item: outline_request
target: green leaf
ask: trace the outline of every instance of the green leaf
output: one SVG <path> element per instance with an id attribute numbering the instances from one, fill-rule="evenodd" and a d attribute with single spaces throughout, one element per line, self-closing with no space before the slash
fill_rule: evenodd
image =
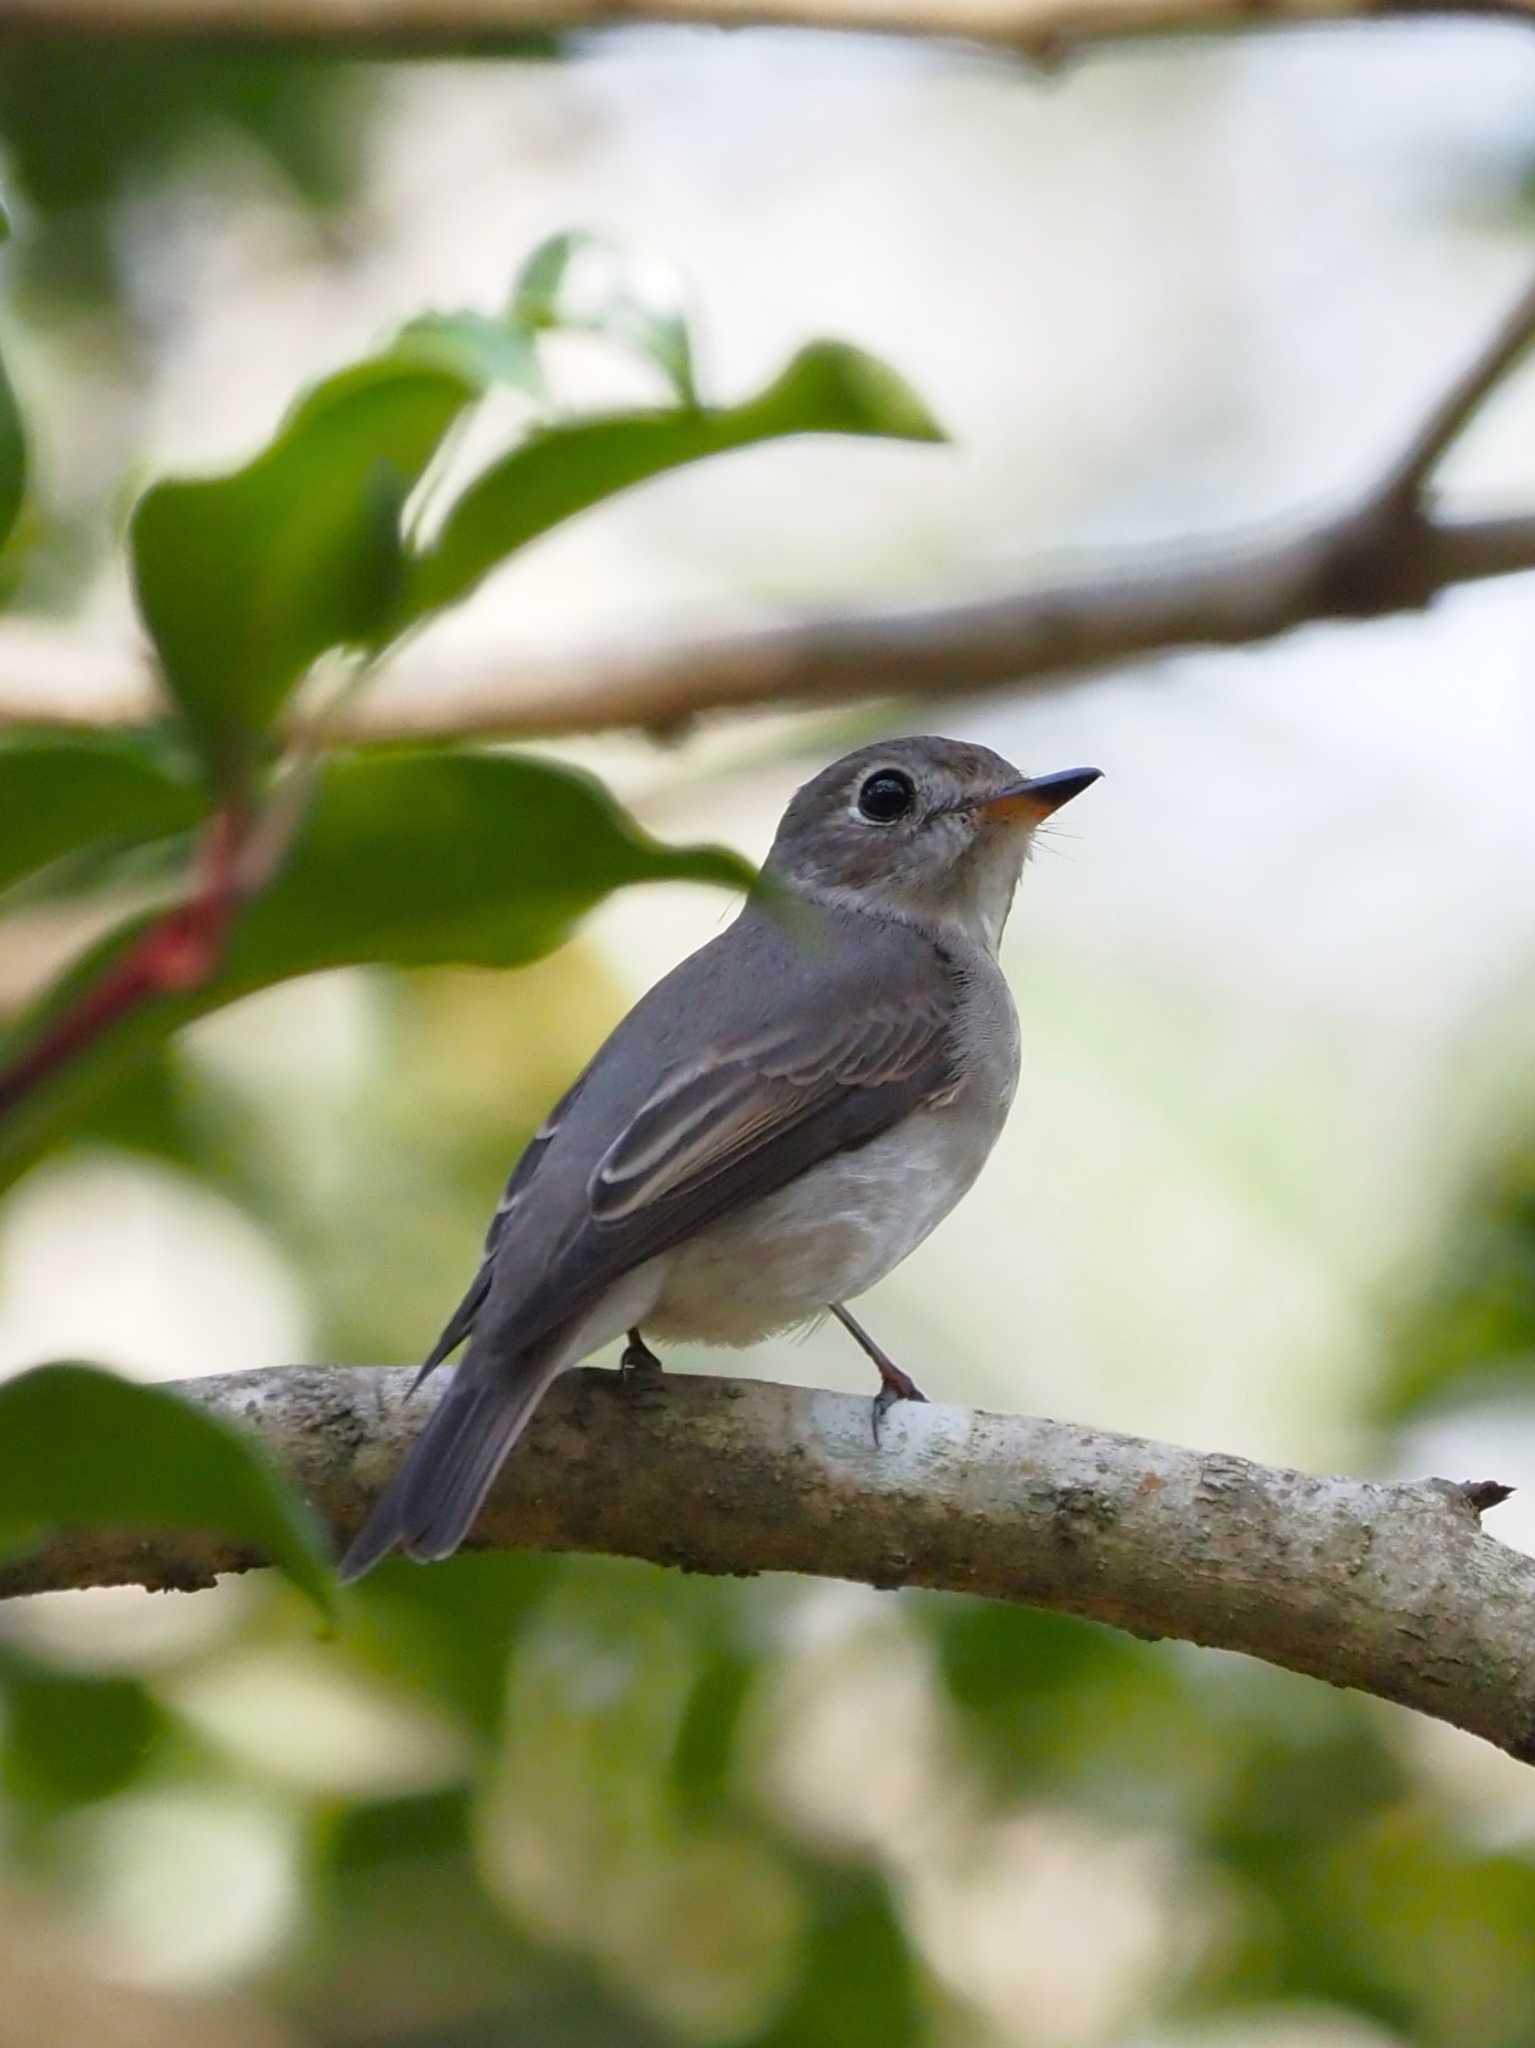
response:
<path id="1" fill-rule="evenodd" d="M 645 412 L 605 417 L 539 431 L 473 481 L 450 510 L 437 540 L 414 564 L 405 611 L 419 618 L 460 599 L 511 554 L 572 516 L 639 482 L 702 458 L 797 433 L 838 433 L 933 441 L 943 436 L 906 383 L 871 356 L 836 343 L 816 343 L 801 352 L 776 381 L 751 400 L 734 408 Z"/>
<path id="2" fill-rule="evenodd" d="M 161 1045 L 172 1031 L 257 989 L 322 969 L 366 963 L 516 965 L 538 957 L 564 941 L 580 917 L 614 888 L 649 880 L 690 880 L 740 889 L 754 880 L 749 865 L 721 849 L 664 847 L 641 832 L 594 779 L 568 769 L 513 755 L 423 752 L 332 759 L 319 774 L 316 794 L 283 871 L 235 925 L 222 971 L 208 987 L 146 1006 L 125 1017 L 82 1058 L 16 1104 L 0 1129 L 0 1186 L 13 1178 L 67 1129 L 99 1091 Z M 88 956 L 10 1035 L 4 1052 L 18 1049 L 90 987 L 145 926 L 141 919 Z"/>
<path id="3" fill-rule="evenodd" d="M 742 1722 L 758 1675 L 758 1661 L 733 1645 L 717 1645 L 709 1649 L 692 1684 L 678 1729 L 671 1770 L 672 1786 L 684 1809 L 701 1815 L 716 1810 L 728 1795 Z"/>
<path id="4" fill-rule="evenodd" d="M 369 1668 L 451 1710 L 486 1746 L 496 1742 L 504 1716 L 508 1662 L 564 1570 L 564 1560 L 533 1554 L 460 1554 L 444 1562 L 443 1571 L 424 1574 L 403 1559 L 390 1560 L 350 1591 L 349 1645 Z"/>
<path id="5" fill-rule="evenodd" d="M 0 1646 L 0 1720 L 5 1731 L 0 1747 L 0 1782 L 10 1796 L 40 1806 L 64 1806 L 109 1797 L 131 1783 L 152 1759 L 166 1733 L 166 1718 L 139 1680 L 120 1677 L 96 1678 L 55 1670 L 11 1648 Z"/>
<path id="6" fill-rule="evenodd" d="M 455 418 L 477 394 L 478 384 L 461 369 L 411 360 L 409 349 L 360 362 L 319 385 L 297 406 L 270 446 L 244 468 L 217 479 L 164 481 L 145 494 L 132 516 L 130 543 L 138 604 L 158 651 L 166 681 L 209 763 L 221 778 L 237 777 L 259 736 L 313 660 L 330 648 L 368 645 L 386 635 L 403 583 L 400 510 Z"/>
<path id="7" fill-rule="evenodd" d="M 668 265 L 635 255 L 603 237 L 585 232 L 568 232 L 554 236 L 539 246 L 527 260 L 514 287 L 512 313 L 527 330 L 570 328 L 606 335 L 638 350 L 662 372 L 682 406 L 693 408 L 698 402 L 690 338 L 679 281 Z"/>
<path id="8" fill-rule="evenodd" d="M 1378 1381 L 1374 1404 L 1382 1419 L 1398 1424 L 1453 1405 L 1526 1397 L 1535 1378 L 1535 1142 L 1516 1124 L 1482 1170 L 1448 1225 L 1437 1259 L 1422 1263 L 1391 1305 L 1387 1370 Z"/>
<path id="9" fill-rule="evenodd" d="M 640 831 L 592 777 L 516 756 L 443 751 L 337 761 L 325 769 L 319 795 L 281 877 L 238 925 L 214 1002 L 299 974 L 336 966 L 367 963 L 516 965 L 547 953 L 567 937 L 581 915 L 617 886 L 651 879 L 687 879 L 740 888 L 754 879 L 748 865 L 722 849 L 667 849 Z"/>
<path id="10" fill-rule="evenodd" d="M 194 825 L 203 807 L 199 791 L 132 746 L 111 737 L 31 738 L 0 746 L 0 891 L 73 851 L 108 841 L 136 843 L 181 832 Z"/>
<path id="11" fill-rule="evenodd" d="M 24 425 L 18 401 L 4 364 L 0 359 L 0 546 L 10 534 L 23 504 L 27 482 L 28 458 Z"/>
<path id="12" fill-rule="evenodd" d="M 542 401 L 546 395 L 541 368 L 526 331 L 512 318 L 485 315 L 469 308 L 455 312 L 431 312 L 413 319 L 401 329 L 391 351 L 420 365 L 441 367 L 483 388 L 499 382 L 509 384 Z"/>
<path id="13" fill-rule="evenodd" d="M 878 1870 L 848 1863 L 806 1861 L 799 1870 L 809 1923 L 796 1983 L 784 2009 L 749 2040 L 749 2048 L 802 2048 L 811 2043 L 886 2042 L 908 2048 L 929 2038 L 913 1954 L 890 1881 Z"/>
<path id="14" fill-rule="evenodd" d="M 130 1383 L 89 1365 L 55 1363 L 25 1373 L 0 1388 L 0 1551 L 14 1552 L 63 1527 L 106 1526 L 139 1530 L 193 1529 L 215 1533 L 262 1551 L 328 1618 L 335 1612 L 324 1534 L 258 1445 L 214 1417 L 162 1389 Z"/>

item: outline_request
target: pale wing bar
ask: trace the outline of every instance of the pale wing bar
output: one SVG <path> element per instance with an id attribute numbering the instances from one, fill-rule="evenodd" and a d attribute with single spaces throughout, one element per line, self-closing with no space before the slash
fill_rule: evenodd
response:
<path id="1" fill-rule="evenodd" d="M 915 996 L 902 1002 L 876 1006 L 856 1017 L 825 1021 L 819 1031 L 783 1029 L 740 1049 L 727 1048 L 661 1084 L 603 1156 L 589 1182 L 592 1222 L 609 1227 L 673 1197 L 701 1188 L 826 1107 L 840 1093 L 898 1088 L 928 1069 L 947 1022 L 941 1007 L 929 998 Z"/>

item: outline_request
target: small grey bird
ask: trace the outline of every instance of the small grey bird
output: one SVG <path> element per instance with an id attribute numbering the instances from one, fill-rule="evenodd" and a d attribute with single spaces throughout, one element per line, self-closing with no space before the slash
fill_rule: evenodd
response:
<path id="1" fill-rule="evenodd" d="M 989 749 L 935 737 L 867 746 L 827 767 L 792 798 L 764 867 L 769 886 L 750 897 L 732 925 L 660 981 L 613 1032 L 525 1149 L 490 1226 L 480 1269 L 419 1374 L 422 1380 L 468 1339 L 455 1379 L 340 1566 L 354 1580 L 396 1546 L 420 1562 L 445 1558 L 461 1544 L 507 1456 L 554 1377 L 626 1331 L 626 1367 L 656 1366 L 642 1334 L 737 1347 L 833 1313 L 880 1371 L 874 1429 L 893 1400 L 925 1398 L 846 1309 L 921 1243 L 973 1183 L 1003 1126 L 1017 1083 L 1020 1034 L 996 954 L 1034 828 L 1099 777 L 1089 768 L 1027 779 Z"/>

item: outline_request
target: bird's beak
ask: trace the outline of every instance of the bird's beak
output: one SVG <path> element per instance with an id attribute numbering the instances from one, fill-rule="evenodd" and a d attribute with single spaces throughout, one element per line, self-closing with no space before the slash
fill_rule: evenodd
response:
<path id="1" fill-rule="evenodd" d="M 1080 768 L 1022 780 L 981 801 L 974 808 L 1012 823 L 1035 826 L 1100 779 L 1101 771 L 1095 768 Z"/>

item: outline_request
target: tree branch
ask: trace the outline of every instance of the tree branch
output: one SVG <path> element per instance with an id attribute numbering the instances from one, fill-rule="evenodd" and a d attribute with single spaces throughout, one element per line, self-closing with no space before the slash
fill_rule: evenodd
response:
<path id="1" fill-rule="evenodd" d="M 1427 415 L 1392 470 L 1381 481 L 1376 494 L 1383 502 L 1395 497 L 1420 501 L 1436 466 L 1472 420 L 1486 398 L 1520 360 L 1535 335 L 1535 282 L 1533 278 L 1475 359 L 1453 381 Z"/>
<path id="2" fill-rule="evenodd" d="M 1372 501 L 1362 509 L 1264 545 L 1223 547 L 1191 560 L 1188 548 L 1159 551 L 1111 573 L 1063 580 L 1010 596 L 947 606 L 872 609 L 620 655 L 543 665 L 494 666 L 452 679 L 401 663 L 331 729 L 332 737 L 354 744 L 453 739 L 548 738 L 634 728 L 672 738 L 702 714 L 788 708 L 820 709 L 902 695 L 937 699 L 996 691 L 1049 691 L 1115 663 L 1182 649 L 1255 644 L 1305 624 L 1421 610 L 1451 585 L 1535 568 L 1535 513 L 1442 525 Z"/>
<path id="3" fill-rule="evenodd" d="M 704 712 L 792 706 L 815 708 L 900 695 L 938 696 L 1058 685 L 1064 678 L 1129 658 L 1178 648 L 1252 644 L 1309 622 L 1370 618 L 1424 607 L 1451 585 L 1535 568 L 1535 511 L 1473 521 L 1437 520 L 1426 502 L 1431 473 L 1535 336 L 1534 279 L 1486 342 L 1430 409 L 1398 455 L 1356 505 L 1271 538 L 1159 549 L 1103 570 L 985 601 L 937 607 L 871 610 L 620 655 L 445 676 L 418 655 L 384 667 L 366 691 L 315 716 L 300 702 L 290 729 L 300 747 L 438 740 L 553 737 L 627 728 L 671 736 Z M 164 710 L 147 652 L 119 657 L 75 646 L 70 635 L 32 621 L 0 628 L 0 725 L 92 729 L 151 721 Z"/>
<path id="4" fill-rule="evenodd" d="M 1535 0 L 1295 0 L 970 0 L 0 0 L 0 34 L 92 35 L 119 38 L 174 35 L 248 43 L 283 41 L 363 53 L 495 50 L 539 33 L 651 23 L 733 27 L 779 25 L 959 38 L 1019 52 L 1041 63 L 1053 63 L 1080 45 L 1136 35 L 1309 24 L 1341 20 L 1466 15 L 1529 20 Z"/>
<path id="5" fill-rule="evenodd" d="M 1415 1708 L 1478 1734 L 1522 1761 L 1535 1761 L 1535 1561 L 1486 1535 L 1477 1518 L 1507 1492 L 1490 1482 L 1398 1484 L 1314 1476 L 1057 1422 L 931 1406 L 898 1406 L 876 1450 L 865 1399 L 754 1381 L 669 1376 L 659 1397 L 638 1397 L 612 1372 L 569 1373 L 550 1393 L 483 1515 L 475 1540 L 487 1546 L 614 1553 L 721 1575 L 774 1570 L 987 1595 L 1092 1618 L 1137 1633 L 1227 1648 Z M 180 1393 L 257 1432 L 344 1541 L 421 1427 L 431 1395 L 408 1402 L 409 1369 L 285 1368 L 186 1382 Z M 185 1589 L 260 1561 L 223 1543 L 181 1535 L 144 1539 L 91 1532 L 67 1534 L 0 1572 L 0 1595 L 122 1582 Z"/>
<path id="6" fill-rule="evenodd" d="M 326 745 L 553 737 L 632 728 L 671 737 L 703 714 L 777 708 L 821 709 L 884 698 L 1053 689 L 1116 662 L 1174 650 L 1258 643 L 1310 622 L 1378 617 L 1422 608 L 1455 584 L 1535 569 L 1535 512 L 1475 521 L 1440 522 L 1389 512 L 1373 499 L 1365 508 L 1265 544 L 1214 549 L 1192 562 L 1186 549 L 1158 551 L 1109 574 L 1068 579 L 1010 596 L 947 606 L 872 609 L 621 654 L 452 672 L 418 655 L 385 667 L 365 695 L 324 718 L 315 742 Z M 162 711 L 146 659 L 123 658 L 114 668 L 97 648 L 84 656 L 90 693 L 77 697 L 68 690 L 69 638 L 31 625 L 0 627 L 0 727 L 99 730 L 146 723 Z M 300 734 L 310 729 L 301 708 L 294 723 Z"/>

